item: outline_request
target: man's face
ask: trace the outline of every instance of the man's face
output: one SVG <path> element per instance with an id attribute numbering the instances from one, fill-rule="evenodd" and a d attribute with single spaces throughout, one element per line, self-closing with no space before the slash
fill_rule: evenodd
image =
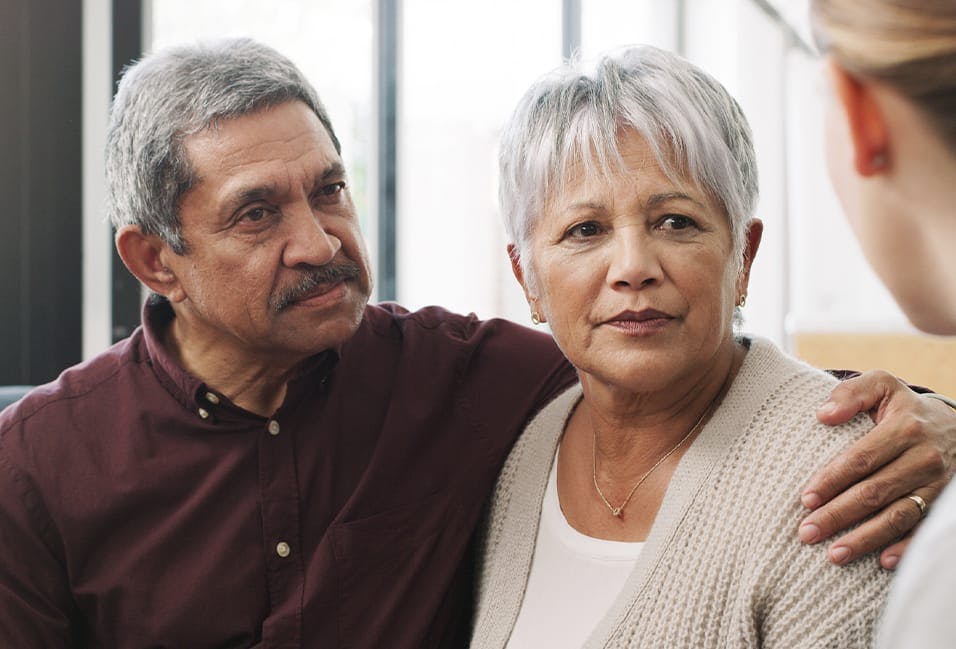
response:
<path id="1" fill-rule="evenodd" d="M 175 334 L 182 353 L 192 350 L 226 349 L 233 358 L 278 363 L 293 362 L 346 341 L 357 329 L 371 290 L 370 271 L 353 204 L 346 187 L 344 167 L 327 131 L 313 112 L 302 102 L 293 101 L 222 122 L 184 140 L 186 153 L 198 180 L 179 203 L 182 233 L 188 248 L 184 256 L 166 250 L 162 260 L 176 278 L 176 287 L 167 294 L 176 309 Z"/>

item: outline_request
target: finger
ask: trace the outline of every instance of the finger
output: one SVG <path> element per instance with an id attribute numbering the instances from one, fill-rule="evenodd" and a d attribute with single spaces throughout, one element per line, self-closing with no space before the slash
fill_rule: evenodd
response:
<path id="1" fill-rule="evenodd" d="M 864 555 L 886 547 L 912 530 L 922 518 L 922 510 L 909 498 L 903 498 L 894 502 L 878 515 L 836 540 L 828 549 L 828 556 L 831 562 L 838 565 L 845 565 Z M 926 499 L 929 494 L 921 489 L 918 495 Z"/>
<path id="2" fill-rule="evenodd" d="M 801 497 L 802 504 L 809 509 L 816 509 L 833 498 L 902 455 L 913 444 L 909 436 L 887 426 L 877 425 L 866 435 L 854 443 L 812 476 L 803 490 Z M 923 483 L 907 486 L 913 488 Z"/>
<path id="3" fill-rule="evenodd" d="M 831 426 L 844 423 L 860 412 L 867 412 L 877 406 L 894 391 L 904 386 L 892 375 L 882 370 L 870 370 L 856 377 L 842 381 L 832 390 L 829 399 L 819 406 L 816 414 L 820 422 Z"/>
<path id="4" fill-rule="evenodd" d="M 901 558 L 907 549 L 918 526 L 914 530 L 907 534 L 904 538 L 888 547 L 881 553 L 880 560 L 881 566 L 888 570 L 895 570 Z"/>
<path id="5" fill-rule="evenodd" d="M 898 461 L 885 467 L 874 475 L 858 483 L 809 515 L 802 521 L 798 533 L 800 539 L 806 543 L 818 542 L 852 526 L 897 500 L 913 493 L 918 493 L 929 503 L 936 497 L 946 483 L 939 479 L 936 465 L 932 462 L 932 450 L 910 450 Z M 911 456 L 926 456 L 924 461 L 912 461 Z"/>

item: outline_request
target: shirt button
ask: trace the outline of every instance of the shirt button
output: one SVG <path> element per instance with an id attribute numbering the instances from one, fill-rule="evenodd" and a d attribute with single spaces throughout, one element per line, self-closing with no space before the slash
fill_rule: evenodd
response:
<path id="1" fill-rule="evenodd" d="M 276 552 L 279 557 L 283 558 L 287 558 L 291 553 L 291 549 L 288 543 L 281 541 L 276 546 Z"/>
<path id="2" fill-rule="evenodd" d="M 207 392 L 205 395 L 205 399 L 210 403 L 214 405 L 219 405 L 220 401 L 219 397 L 215 394 L 211 392 Z"/>
<path id="3" fill-rule="evenodd" d="M 208 411 L 202 408 L 198 408 L 198 414 L 203 420 L 208 419 L 210 415 Z"/>
<path id="4" fill-rule="evenodd" d="M 275 436 L 280 433 L 280 426 L 278 422 L 274 420 L 270 420 L 268 424 L 268 431 L 270 435 Z"/>

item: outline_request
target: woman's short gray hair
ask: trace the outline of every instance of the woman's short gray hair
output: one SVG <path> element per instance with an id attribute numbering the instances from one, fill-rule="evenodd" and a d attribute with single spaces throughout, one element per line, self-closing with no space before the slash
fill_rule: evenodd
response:
<path id="1" fill-rule="evenodd" d="M 106 172 L 108 191 L 108 213 L 114 227 L 130 224 L 139 226 L 144 233 L 158 235 L 180 255 L 188 249 L 181 233 L 178 209 L 181 198 L 195 183 L 197 178 L 185 152 L 184 139 L 214 125 L 217 121 L 238 117 L 292 100 L 299 100 L 308 105 L 327 130 L 338 152 L 340 147 L 327 114 L 314 89 L 292 62 L 271 48 L 246 38 L 239 38 L 165 49 L 145 57 L 125 70 L 113 103 L 107 137 Z"/>
<path id="2" fill-rule="evenodd" d="M 505 128 L 499 156 L 500 170 L 499 201 L 506 227 L 527 272 L 532 272 L 529 256 L 533 225 L 554 190 L 568 178 L 569 164 L 582 159 L 587 173 L 595 172 L 591 157 L 596 158 L 601 173 L 620 163 L 619 138 L 621 129 L 634 129 L 650 144 L 662 169 L 672 178 L 686 178 L 718 200 L 730 221 L 736 261 L 741 264 L 747 223 L 753 217 L 758 195 L 757 169 L 750 128 L 740 106 L 714 78 L 677 55 L 647 45 L 629 48 L 601 57 L 592 73 L 582 72 L 580 61 L 571 62 L 538 80 L 525 94 Z"/>

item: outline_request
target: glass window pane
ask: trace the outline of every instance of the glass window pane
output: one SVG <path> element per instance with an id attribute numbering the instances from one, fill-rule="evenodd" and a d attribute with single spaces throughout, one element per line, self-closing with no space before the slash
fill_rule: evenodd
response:
<path id="1" fill-rule="evenodd" d="M 676 52 L 679 45 L 679 0 L 582 0 L 581 5 L 581 55 L 588 60 L 607 50 L 630 44 L 649 44 Z"/>
<path id="2" fill-rule="evenodd" d="M 503 315 L 528 323 L 528 307 L 511 273 L 505 250 L 506 240 L 497 209 L 497 146 L 502 125 L 531 81 L 561 63 L 561 4 L 559 0 L 487 0 L 470 4 L 440 0 L 405 0 L 402 21 L 399 112 L 398 217 L 398 300 L 410 308 L 437 303 L 457 311 L 474 311 L 483 317 Z"/>

